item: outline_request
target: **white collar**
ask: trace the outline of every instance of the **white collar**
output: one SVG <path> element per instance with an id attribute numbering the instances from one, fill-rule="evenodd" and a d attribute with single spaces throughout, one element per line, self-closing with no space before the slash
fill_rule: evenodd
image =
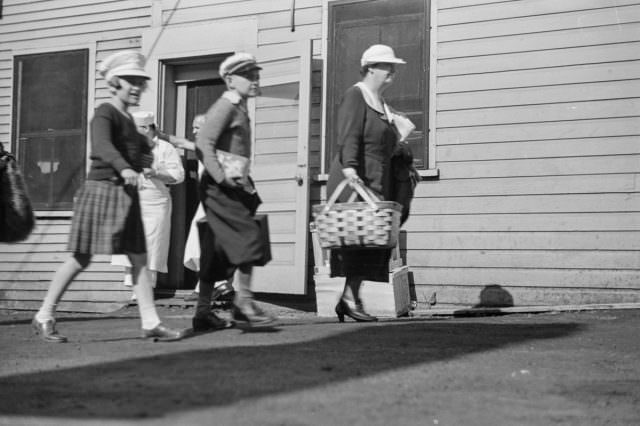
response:
<path id="1" fill-rule="evenodd" d="M 373 109 L 382 114 L 386 114 L 388 109 L 385 102 L 376 96 L 374 94 L 363 82 L 359 82 L 354 85 L 361 90 L 364 99 L 367 104 Z"/>
<path id="2" fill-rule="evenodd" d="M 242 102 L 242 98 L 240 95 L 233 91 L 228 90 L 224 92 L 222 96 L 233 104 L 239 104 Z"/>

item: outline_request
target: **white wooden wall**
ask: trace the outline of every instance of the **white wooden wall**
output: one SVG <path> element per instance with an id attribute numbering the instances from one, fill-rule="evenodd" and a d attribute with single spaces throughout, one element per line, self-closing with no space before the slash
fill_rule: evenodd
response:
<path id="1" fill-rule="evenodd" d="M 408 225 L 408 261 L 415 275 L 420 301 L 436 290 L 440 303 L 477 304 L 485 286 L 501 286 L 517 304 L 640 302 L 640 24 L 640 0 L 627 0 L 441 0 L 437 2 L 436 136 L 439 180 L 421 183 Z"/>
<path id="2" fill-rule="evenodd" d="M 210 22 L 231 22 L 256 16 L 258 24 L 258 47 L 265 56 L 273 56 L 281 46 L 291 42 L 313 39 L 319 41 L 321 34 L 321 0 L 297 0 L 295 14 L 295 31 L 291 31 L 291 2 L 287 0 L 147 0 L 104 1 L 97 4 L 67 0 L 53 0 L 45 2 L 33 2 L 21 0 L 8 0 L 3 3 L 3 18 L 0 22 L 0 139 L 9 149 L 11 133 L 12 66 L 14 55 L 90 47 L 93 53 L 94 66 L 111 53 L 124 49 L 140 49 L 143 30 L 162 25 L 169 27 Z M 0 245 L 0 307 L 33 308 L 38 306 L 55 270 L 68 254 L 64 251 L 70 220 L 70 212 L 53 217 L 44 212 L 37 229 L 27 241 L 18 244 Z M 128 299 L 129 293 L 119 283 L 122 277 L 119 269 L 110 266 L 108 256 L 97 256 L 94 263 L 78 277 L 65 298 L 60 309 L 89 310 L 111 310 Z M 257 130 L 262 133 L 275 126 L 282 130 L 291 117 L 270 116 L 262 111 L 260 122 L 256 123 Z M 285 141 L 281 144 L 263 144 L 257 154 L 266 158 L 292 154 L 287 149 L 291 144 Z M 93 103 L 92 108 L 108 99 L 109 95 L 106 84 L 96 75 L 91 83 Z M 290 108 L 290 105 L 271 105 L 258 102 L 258 108 L 265 111 Z M 316 161 L 319 161 L 319 130 L 316 125 Z M 272 226 L 276 230 L 280 223 L 274 215 Z M 278 155 L 278 150 L 287 152 Z"/>
<path id="3" fill-rule="evenodd" d="M 435 0 L 434 52 L 437 59 L 435 70 L 435 128 L 430 129 L 435 140 L 439 179 L 421 182 L 407 227 L 407 259 L 414 275 L 420 302 L 437 290 L 439 303 L 475 304 L 485 286 L 500 286 L 512 296 L 515 304 L 539 304 L 640 301 L 640 142 L 640 0 Z M 156 25 L 183 25 L 214 20 L 225 22 L 256 16 L 258 24 L 258 46 L 263 52 L 293 41 L 313 39 L 315 60 L 322 59 L 322 0 L 296 0 L 295 31 L 291 32 L 290 0 L 118 0 L 99 2 L 5 0 L 0 30 L 0 141 L 8 145 L 11 134 L 12 55 L 93 46 L 96 62 L 118 49 L 139 48 L 142 31 Z M 59 260 L 66 218 L 41 219 L 37 233 L 26 244 L 0 246 L 0 264 L 4 265 L 0 271 L 0 299 L 16 301 L 15 287 L 32 289 L 31 299 L 38 301 Z M 314 63 L 311 121 L 310 168 L 319 171 L 322 79 L 320 63 Z M 81 279 L 74 298 L 83 292 L 113 290 L 113 268 L 101 261 Z M 97 78 L 92 84 L 95 105 L 108 97 L 104 83 Z M 126 295 L 113 291 L 105 300 L 120 300 Z M 35 255 L 28 271 L 23 260 L 27 254 Z M 311 198 L 318 200 L 322 191 L 314 185 Z"/>
<path id="4" fill-rule="evenodd" d="M 54 0 L 43 2 L 19 0 L 4 0 L 3 5 L 3 16 L 0 22 L 0 141 L 10 150 L 13 78 L 13 56 L 65 50 L 86 48 L 90 50 L 90 72 L 94 72 L 96 64 L 114 51 L 140 48 L 140 32 L 151 24 L 151 1 L 130 1 L 116 0 L 97 3 L 66 0 Z M 34 309 L 39 306 L 55 270 L 70 254 L 65 251 L 70 222 L 70 212 L 39 212 L 38 224 L 33 234 L 25 242 L 13 244 L 0 244 L 0 307 L 18 309 Z M 121 285 L 122 275 L 121 269 L 110 265 L 110 256 L 95 256 L 94 261 L 87 270 L 82 272 L 72 284 L 59 307 L 60 310 L 90 311 L 112 311 L 124 305 L 131 296 L 130 290 Z M 93 102 L 87 113 L 89 120 L 94 107 L 110 97 L 104 81 L 96 74 L 89 82 L 89 97 Z"/>

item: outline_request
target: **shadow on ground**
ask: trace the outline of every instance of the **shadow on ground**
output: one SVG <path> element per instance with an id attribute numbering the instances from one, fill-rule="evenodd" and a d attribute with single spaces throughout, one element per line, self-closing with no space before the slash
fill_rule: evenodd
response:
<path id="1" fill-rule="evenodd" d="M 365 377 L 407 367 L 450 359 L 531 340 L 559 338 L 577 332 L 581 325 L 573 323 L 492 324 L 472 323 L 435 323 L 430 320 L 369 325 L 318 340 L 268 346 L 224 347 L 189 351 L 87 366 L 0 377 L 0 413 L 6 415 L 21 415 L 75 418 L 108 418 L 117 419 L 156 417 L 179 411 L 231 404 L 241 399 L 265 396 L 283 392 L 293 392 Z"/>

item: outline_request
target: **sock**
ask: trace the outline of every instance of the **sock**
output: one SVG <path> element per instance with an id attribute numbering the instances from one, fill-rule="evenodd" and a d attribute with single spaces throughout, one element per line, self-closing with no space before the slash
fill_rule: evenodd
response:
<path id="1" fill-rule="evenodd" d="M 50 320 L 55 320 L 55 311 L 58 304 L 47 304 L 43 303 L 43 304 L 37 313 L 36 312 L 35 318 L 38 322 L 42 323 L 46 322 Z"/>
<path id="2" fill-rule="evenodd" d="M 131 271 L 130 270 L 127 272 L 125 272 L 124 277 L 123 283 L 124 285 L 129 287 L 133 286 L 133 279 Z"/>
<path id="3" fill-rule="evenodd" d="M 234 304 L 238 307 L 243 307 L 253 301 L 253 294 L 251 290 L 252 270 L 250 267 L 244 272 L 239 269 L 237 270 L 234 276 L 234 282 L 237 288 L 236 293 L 234 300 Z"/>
<path id="4" fill-rule="evenodd" d="M 143 329 L 150 330 L 156 327 L 161 322 L 157 314 L 157 313 L 154 301 L 152 289 L 149 283 L 139 283 L 133 286 L 133 290 L 136 297 Z"/>
<path id="5" fill-rule="evenodd" d="M 133 291 L 136 297 L 143 329 L 149 330 L 154 328 L 161 323 L 156 310 L 153 293 L 148 274 L 146 268 L 139 272 L 137 283 L 133 287 Z"/>
<path id="6" fill-rule="evenodd" d="M 206 316 L 209 314 L 211 307 L 211 299 L 212 295 L 213 287 L 212 283 L 208 282 L 201 282 L 198 300 L 196 308 L 196 316 Z"/>
<path id="7" fill-rule="evenodd" d="M 50 320 L 54 320 L 54 317 L 57 305 L 71 282 L 74 278 L 83 268 L 73 257 L 71 257 L 61 265 L 54 275 L 41 306 L 35 317 L 37 321 L 42 323 Z"/>

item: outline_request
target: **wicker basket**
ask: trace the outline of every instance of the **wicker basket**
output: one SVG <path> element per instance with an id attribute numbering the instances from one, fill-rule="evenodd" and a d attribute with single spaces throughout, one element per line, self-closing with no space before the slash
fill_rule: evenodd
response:
<path id="1" fill-rule="evenodd" d="M 397 243 L 399 232 L 402 206 L 398 203 L 391 201 L 382 201 L 370 190 L 362 185 L 345 179 L 338 186 L 329 199 L 326 204 L 313 206 L 313 215 L 315 228 L 322 248 L 346 248 L 350 247 L 369 248 L 393 248 Z M 355 191 L 347 203 L 336 203 L 337 199 L 347 185 L 351 186 Z M 354 202 L 356 195 L 360 195 L 365 202 Z"/>

